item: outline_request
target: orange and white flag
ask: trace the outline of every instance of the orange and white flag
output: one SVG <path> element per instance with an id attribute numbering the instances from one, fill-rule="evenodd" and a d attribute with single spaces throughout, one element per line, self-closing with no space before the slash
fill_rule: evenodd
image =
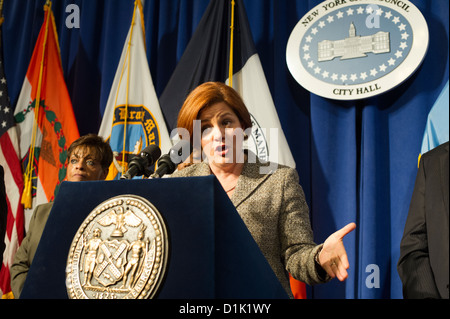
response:
<path id="1" fill-rule="evenodd" d="M 24 190 L 22 201 L 26 209 L 34 209 L 36 205 L 52 201 L 56 195 L 61 182 L 66 178 L 66 168 L 67 150 L 71 143 L 79 137 L 79 133 L 71 102 L 65 82 L 62 68 L 56 27 L 50 1 L 44 6 L 45 17 L 32 56 L 15 110 L 14 115 L 17 126 L 20 143 L 19 151 L 24 171 Z"/>

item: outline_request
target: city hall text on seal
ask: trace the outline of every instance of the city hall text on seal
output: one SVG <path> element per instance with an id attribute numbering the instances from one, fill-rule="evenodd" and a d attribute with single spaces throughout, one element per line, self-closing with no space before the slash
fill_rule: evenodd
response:
<path id="1" fill-rule="evenodd" d="M 385 92 L 394 88 L 410 77 L 422 62 L 427 52 L 429 40 L 428 27 L 425 19 L 417 7 L 407 0 L 328 0 L 320 3 L 303 16 L 294 28 L 288 40 L 286 55 L 288 68 L 297 82 L 310 92 L 323 97 L 340 100 L 353 100 L 371 97 Z"/>

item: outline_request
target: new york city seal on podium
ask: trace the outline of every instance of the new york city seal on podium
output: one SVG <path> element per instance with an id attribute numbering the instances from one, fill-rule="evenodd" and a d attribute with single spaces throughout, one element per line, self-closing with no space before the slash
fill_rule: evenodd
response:
<path id="1" fill-rule="evenodd" d="M 136 299 L 152 298 L 158 290 L 166 269 L 168 254 L 168 240 L 166 227 L 160 214 L 154 206 L 144 198 L 132 195 L 122 195 L 106 200 L 95 208 L 87 217 L 78 230 L 71 245 L 67 262 L 66 275 L 66 283 L 69 299 Z"/>

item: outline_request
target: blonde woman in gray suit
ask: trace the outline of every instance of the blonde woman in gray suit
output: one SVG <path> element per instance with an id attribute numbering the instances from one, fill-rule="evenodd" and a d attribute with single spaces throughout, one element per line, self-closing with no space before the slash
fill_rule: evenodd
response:
<path id="1" fill-rule="evenodd" d="M 310 224 L 308 207 L 295 169 L 271 163 L 262 163 L 252 152 L 243 150 L 245 134 L 252 126 L 249 112 L 238 93 L 230 87 L 220 82 L 207 82 L 194 89 L 185 101 L 179 113 L 177 125 L 181 138 L 189 138 L 194 148 L 190 158 L 184 163 L 180 165 L 172 177 L 202 176 L 214 174 L 229 197 L 287 293 L 291 297 L 288 272 L 296 279 L 311 285 L 326 282 L 336 277 L 341 281 L 347 279 L 349 264 L 342 238 L 357 227 L 354 223 L 350 223 L 327 238 L 323 244 L 318 245 L 313 242 L 313 234 Z M 197 128 L 201 130 L 200 135 Z"/>

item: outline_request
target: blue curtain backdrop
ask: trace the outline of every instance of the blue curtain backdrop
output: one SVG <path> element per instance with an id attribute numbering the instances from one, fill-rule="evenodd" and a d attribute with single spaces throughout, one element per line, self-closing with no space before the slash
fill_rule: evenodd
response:
<path id="1" fill-rule="evenodd" d="M 426 18 L 430 34 L 429 50 L 423 64 L 411 78 L 393 90 L 380 96 L 364 100 L 340 102 L 319 97 L 303 89 L 291 76 L 285 62 L 286 46 L 290 33 L 301 17 L 322 1 L 318 0 L 244 0 L 253 36 L 282 125 L 297 165 L 297 169 L 311 209 L 311 216 L 316 242 L 322 242 L 329 234 L 353 220 L 359 226 L 345 241 L 351 265 L 349 278 L 344 284 L 337 281 L 308 289 L 308 298 L 402 298 L 401 283 L 396 270 L 400 243 L 417 169 L 417 162 L 428 113 L 448 79 L 449 2 L 445 0 L 412 0 Z M 110 89 L 130 23 L 134 0 L 53 0 L 53 6 L 59 37 L 63 69 L 81 134 L 98 131 Z M 160 96 L 208 4 L 209 0 L 146 0 L 144 8 L 148 60 L 156 91 Z M 43 8 L 45 0 L 4 0 L 3 44 L 5 68 L 11 104 L 15 106 L 44 15 Z M 65 22 L 70 12 L 65 11 L 69 4 L 76 4 L 80 10 L 80 28 L 67 28 Z M 373 271 L 373 264 L 380 270 L 380 288 L 368 288 L 365 281 Z"/>

